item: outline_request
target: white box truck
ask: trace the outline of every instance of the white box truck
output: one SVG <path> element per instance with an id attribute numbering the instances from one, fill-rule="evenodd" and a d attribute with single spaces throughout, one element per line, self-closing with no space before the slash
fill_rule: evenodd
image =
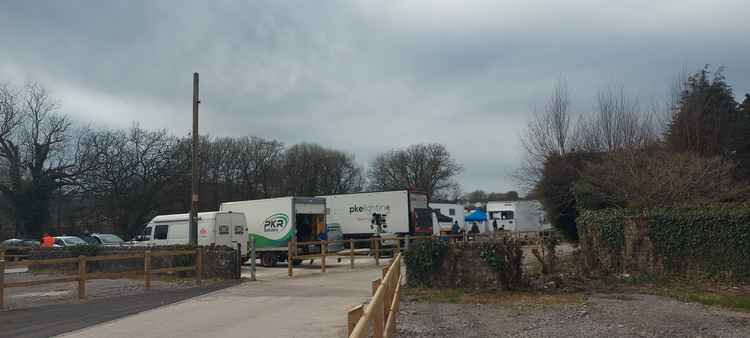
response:
<path id="1" fill-rule="evenodd" d="M 498 230 L 519 231 L 539 231 L 548 230 L 550 227 L 546 219 L 544 211 L 540 202 L 535 200 L 525 200 L 521 201 L 491 201 L 487 203 L 488 221 L 492 227 L 493 222 L 497 222 Z"/>
<path id="2" fill-rule="evenodd" d="M 248 236 L 245 240 L 249 241 L 250 237 L 255 239 L 257 253 L 264 266 L 274 266 L 277 262 L 286 261 L 289 241 L 295 238 L 298 242 L 319 241 L 321 232 L 327 232 L 326 221 L 326 200 L 322 198 L 304 197 L 283 197 L 275 198 L 221 203 L 220 210 L 224 212 L 244 213 L 247 222 Z M 301 254 L 307 253 L 315 249 L 311 247 L 302 247 Z M 336 238 L 327 238 L 331 241 Z"/>
<path id="3" fill-rule="evenodd" d="M 381 222 L 381 235 L 431 235 L 433 232 L 434 212 L 429 208 L 427 195 L 406 190 L 397 191 L 368 192 L 321 196 L 326 202 L 328 222 L 340 225 L 345 239 L 354 238 L 369 238 L 378 232 L 378 227 L 376 223 Z"/>
<path id="4" fill-rule="evenodd" d="M 440 222 L 440 232 L 450 232 L 452 227 L 453 222 L 457 221 L 461 229 L 465 229 L 465 221 L 464 208 L 462 204 L 430 202 L 429 207 L 440 212 L 440 214 L 446 216 L 451 219 L 449 222 Z"/>
<path id="5" fill-rule="evenodd" d="M 243 256 L 248 252 L 246 234 L 247 228 L 245 215 L 237 212 L 200 212 L 198 216 L 198 245 L 223 245 L 235 248 L 239 242 Z M 157 215 L 146 226 L 142 234 L 137 237 L 138 245 L 184 245 L 189 243 L 189 225 L 190 221 L 189 214 Z"/>

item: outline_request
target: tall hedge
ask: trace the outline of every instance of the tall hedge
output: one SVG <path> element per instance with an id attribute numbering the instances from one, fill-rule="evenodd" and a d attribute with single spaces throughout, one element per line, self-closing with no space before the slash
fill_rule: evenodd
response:
<path id="1" fill-rule="evenodd" d="M 746 279 L 750 278 L 750 204 L 738 205 L 719 205 L 697 209 L 686 209 L 658 210 L 650 215 L 651 235 L 657 251 L 664 259 L 665 268 L 670 271 L 683 272 L 690 270 L 697 270 L 716 276 L 729 273 L 735 277 Z"/>
<path id="2" fill-rule="evenodd" d="M 750 202 L 741 204 L 723 204 L 708 206 L 665 209 L 654 209 L 645 213 L 646 233 L 653 245 L 654 252 L 665 272 L 682 274 L 691 273 L 699 273 L 714 277 L 721 277 L 746 280 L 750 280 Z M 579 229 L 584 254 L 603 270 L 609 272 L 621 271 L 624 249 L 627 241 L 640 241 L 644 238 L 627 238 L 624 229 L 628 218 L 641 214 L 635 211 L 620 209 L 584 210 L 578 218 Z"/>

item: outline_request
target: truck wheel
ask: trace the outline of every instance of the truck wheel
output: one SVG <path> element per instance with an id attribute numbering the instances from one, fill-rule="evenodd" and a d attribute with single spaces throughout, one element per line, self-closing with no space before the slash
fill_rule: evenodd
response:
<path id="1" fill-rule="evenodd" d="M 275 254 L 267 253 L 269 254 L 263 254 L 261 258 L 261 262 L 264 267 L 273 267 L 275 266 L 277 262 L 277 258 Z"/>
<path id="2" fill-rule="evenodd" d="M 294 259 L 293 261 L 293 265 L 296 266 L 300 265 L 303 261 L 304 260 L 298 259 Z"/>

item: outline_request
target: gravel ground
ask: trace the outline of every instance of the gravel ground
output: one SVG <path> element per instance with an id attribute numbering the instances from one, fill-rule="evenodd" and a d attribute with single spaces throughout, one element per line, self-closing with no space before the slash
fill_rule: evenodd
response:
<path id="1" fill-rule="evenodd" d="M 737 312 L 693 303 L 684 303 L 670 298 L 641 294 L 595 294 L 581 297 L 579 301 L 560 304 L 536 304 L 525 302 L 505 304 L 459 304 L 420 302 L 404 299 L 399 315 L 397 337 L 614 337 L 750 337 L 750 314 Z"/>
<path id="2" fill-rule="evenodd" d="M 9 288 L 5 290 L 5 310 L 21 309 L 54 304 L 71 303 L 79 302 L 77 293 L 78 287 L 78 282 L 46 284 L 28 287 Z M 166 281 L 152 279 L 151 291 L 145 290 L 143 279 L 133 279 L 124 278 L 120 279 L 105 279 L 87 280 L 86 285 L 87 300 L 133 295 L 150 292 L 178 290 L 195 287 L 194 280 L 186 279 L 177 279 Z M 6 282 L 12 282 L 63 277 L 60 275 L 48 274 L 15 273 L 6 275 Z M 213 282 L 204 280 L 205 285 Z"/>

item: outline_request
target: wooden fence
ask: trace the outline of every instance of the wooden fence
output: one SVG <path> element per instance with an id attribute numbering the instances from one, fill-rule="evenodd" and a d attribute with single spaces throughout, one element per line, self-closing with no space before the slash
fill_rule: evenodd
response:
<path id="1" fill-rule="evenodd" d="M 35 248 L 29 247 L 19 247 L 17 248 L 0 248 L 0 260 L 4 260 L 7 262 L 16 262 L 25 259 L 29 258 L 31 251 Z M 7 253 L 9 252 L 15 252 L 13 253 Z"/>
<path id="2" fill-rule="evenodd" d="M 288 276 L 293 278 L 294 261 L 319 259 L 321 272 L 327 272 L 327 258 L 338 258 L 346 257 L 350 260 L 350 268 L 355 268 L 355 257 L 359 256 L 355 248 L 355 243 L 369 243 L 369 249 L 365 257 L 371 257 L 379 267 L 384 252 L 392 257 L 407 249 L 412 242 L 423 240 L 431 240 L 440 239 L 450 241 L 468 241 L 497 239 L 506 237 L 524 241 L 528 244 L 537 244 L 544 239 L 559 236 L 553 232 L 526 231 L 522 232 L 513 232 L 505 231 L 487 234 L 466 234 L 468 233 L 446 235 L 390 237 L 374 237 L 367 239 L 357 239 L 301 242 L 289 241 L 287 251 L 287 262 Z M 300 254 L 298 249 L 303 246 L 319 248 L 318 252 Z M 337 252 L 329 251 L 330 245 L 338 243 L 344 244 L 344 249 Z"/>
<path id="3" fill-rule="evenodd" d="M 99 279 L 112 279 L 138 276 L 143 275 L 146 290 L 151 287 L 152 274 L 186 271 L 195 271 L 195 278 L 198 285 L 202 284 L 204 248 L 200 247 L 192 250 L 148 251 L 136 254 L 95 256 L 91 257 L 83 256 L 67 258 L 36 260 L 25 260 L 14 262 L 11 267 L 25 267 L 77 263 L 77 275 L 58 278 L 51 278 L 17 282 L 5 282 L 6 260 L 0 260 L 0 310 L 4 305 L 4 294 L 6 288 L 23 287 L 46 284 L 78 281 L 78 297 L 81 301 L 86 299 L 86 280 Z M 144 259 L 144 269 L 119 272 L 105 272 L 87 273 L 87 262 L 122 260 L 130 260 L 132 259 Z M 195 265 L 188 266 L 151 269 L 151 257 L 187 256 L 185 255 L 195 255 Z"/>
<path id="4" fill-rule="evenodd" d="M 383 278 L 373 281 L 372 285 L 373 291 L 373 296 L 367 306 L 360 305 L 348 311 L 347 316 L 347 336 L 350 338 L 358 338 L 367 337 L 371 329 L 374 338 L 392 337 L 395 332 L 398 309 L 399 308 L 402 279 L 401 268 L 402 256 L 399 252 L 387 267 L 383 268 Z"/>

